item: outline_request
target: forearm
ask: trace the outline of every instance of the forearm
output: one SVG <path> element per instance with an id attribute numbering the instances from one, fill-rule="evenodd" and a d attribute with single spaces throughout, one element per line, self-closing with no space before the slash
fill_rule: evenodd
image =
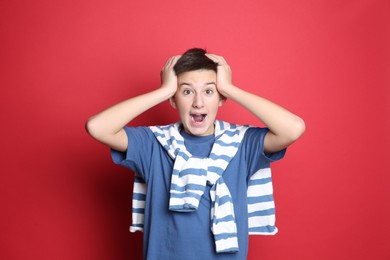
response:
<path id="1" fill-rule="evenodd" d="M 274 141 L 279 145 L 273 146 L 276 148 L 268 147 L 271 151 L 286 147 L 287 146 L 299 138 L 305 130 L 305 126 L 304 122 L 301 118 L 282 107 L 264 98 L 243 90 L 232 85 L 231 87 L 225 89 L 223 95 L 228 98 L 236 102 L 245 108 L 266 125 L 273 134 Z"/>
<path id="2" fill-rule="evenodd" d="M 232 73 L 230 67 L 222 56 L 220 56 L 213 54 L 207 54 L 208 57 L 218 64 L 217 83 L 218 91 L 224 96 L 236 102 L 245 108 L 254 115 L 268 127 L 270 131 L 267 134 L 264 141 L 264 148 L 265 152 L 275 152 L 285 148 L 299 138 L 305 132 L 305 124 L 303 120 L 294 114 L 274 103 L 266 99 L 238 88 L 232 84 Z"/>
<path id="3" fill-rule="evenodd" d="M 177 78 L 173 70 L 174 65 L 180 56 L 173 56 L 167 60 L 167 61 L 161 72 L 161 76 L 162 84 L 160 88 L 142 95 L 123 101 L 89 118 L 86 123 L 86 129 L 90 135 L 100 142 L 105 144 L 114 149 L 121 151 L 126 151 L 128 142 L 127 136 L 123 128 L 136 117 L 145 111 L 158 104 L 170 98 L 175 94 L 177 87 Z"/>
<path id="4" fill-rule="evenodd" d="M 86 127 L 91 136 L 100 141 L 104 142 L 104 139 L 118 133 L 125 126 L 136 117 L 152 107 L 168 99 L 172 94 L 170 90 L 164 88 L 160 88 L 139 96 L 128 99 L 104 110 L 88 119 Z"/>

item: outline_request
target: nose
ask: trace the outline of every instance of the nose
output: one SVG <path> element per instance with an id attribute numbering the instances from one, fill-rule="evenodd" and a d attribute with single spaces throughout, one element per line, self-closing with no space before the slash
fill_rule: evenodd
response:
<path id="1" fill-rule="evenodd" d="M 198 93 L 194 95 L 193 104 L 191 105 L 195 108 L 202 108 L 204 104 L 202 95 L 200 94 L 202 93 Z"/>

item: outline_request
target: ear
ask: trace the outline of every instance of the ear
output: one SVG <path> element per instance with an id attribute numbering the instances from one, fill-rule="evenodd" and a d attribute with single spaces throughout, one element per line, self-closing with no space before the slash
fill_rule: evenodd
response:
<path id="1" fill-rule="evenodd" d="M 178 108 L 176 106 L 176 104 L 174 96 L 170 98 L 169 99 L 170 104 L 174 109 Z"/>
<path id="2" fill-rule="evenodd" d="M 220 106 L 224 105 L 227 99 L 225 96 L 221 95 L 220 94 L 219 102 L 219 106 Z"/>

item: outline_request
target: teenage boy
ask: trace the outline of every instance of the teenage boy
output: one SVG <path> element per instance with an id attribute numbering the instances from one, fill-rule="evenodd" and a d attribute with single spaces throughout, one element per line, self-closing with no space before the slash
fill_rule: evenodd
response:
<path id="1" fill-rule="evenodd" d="M 275 216 L 270 167 L 270 163 L 282 158 L 287 147 L 299 138 L 305 130 L 304 120 L 274 103 L 239 88 L 232 84 L 231 70 L 224 58 L 195 48 L 187 51 L 181 56 L 173 56 L 167 62 L 161 72 L 162 83 L 161 87 L 148 93 L 128 99 L 109 108 L 88 119 L 86 126 L 87 130 L 92 137 L 111 148 L 114 162 L 130 169 L 137 174 L 133 198 L 133 230 L 144 230 L 144 259 L 188 260 L 193 259 L 246 259 L 248 248 L 248 234 L 274 234 L 278 231 L 275 226 Z M 131 127 L 125 126 L 143 112 L 167 99 L 180 116 L 180 122 L 165 126 Z M 265 124 L 266 128 L 252 127 L 232 124 L 216 119 L 219 108 L 227 99 L 237 102 Z"/>

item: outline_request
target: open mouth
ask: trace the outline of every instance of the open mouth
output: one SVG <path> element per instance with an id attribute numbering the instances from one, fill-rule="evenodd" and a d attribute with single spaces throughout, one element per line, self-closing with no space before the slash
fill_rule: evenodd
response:
<path id="1" fill-rule="evenodd" d="M 196 123 L 201 123 L 206 119 L 204 118 L 208 115 L 206 114 L 191 114 L 191 116 L 192 120 Z"/>

